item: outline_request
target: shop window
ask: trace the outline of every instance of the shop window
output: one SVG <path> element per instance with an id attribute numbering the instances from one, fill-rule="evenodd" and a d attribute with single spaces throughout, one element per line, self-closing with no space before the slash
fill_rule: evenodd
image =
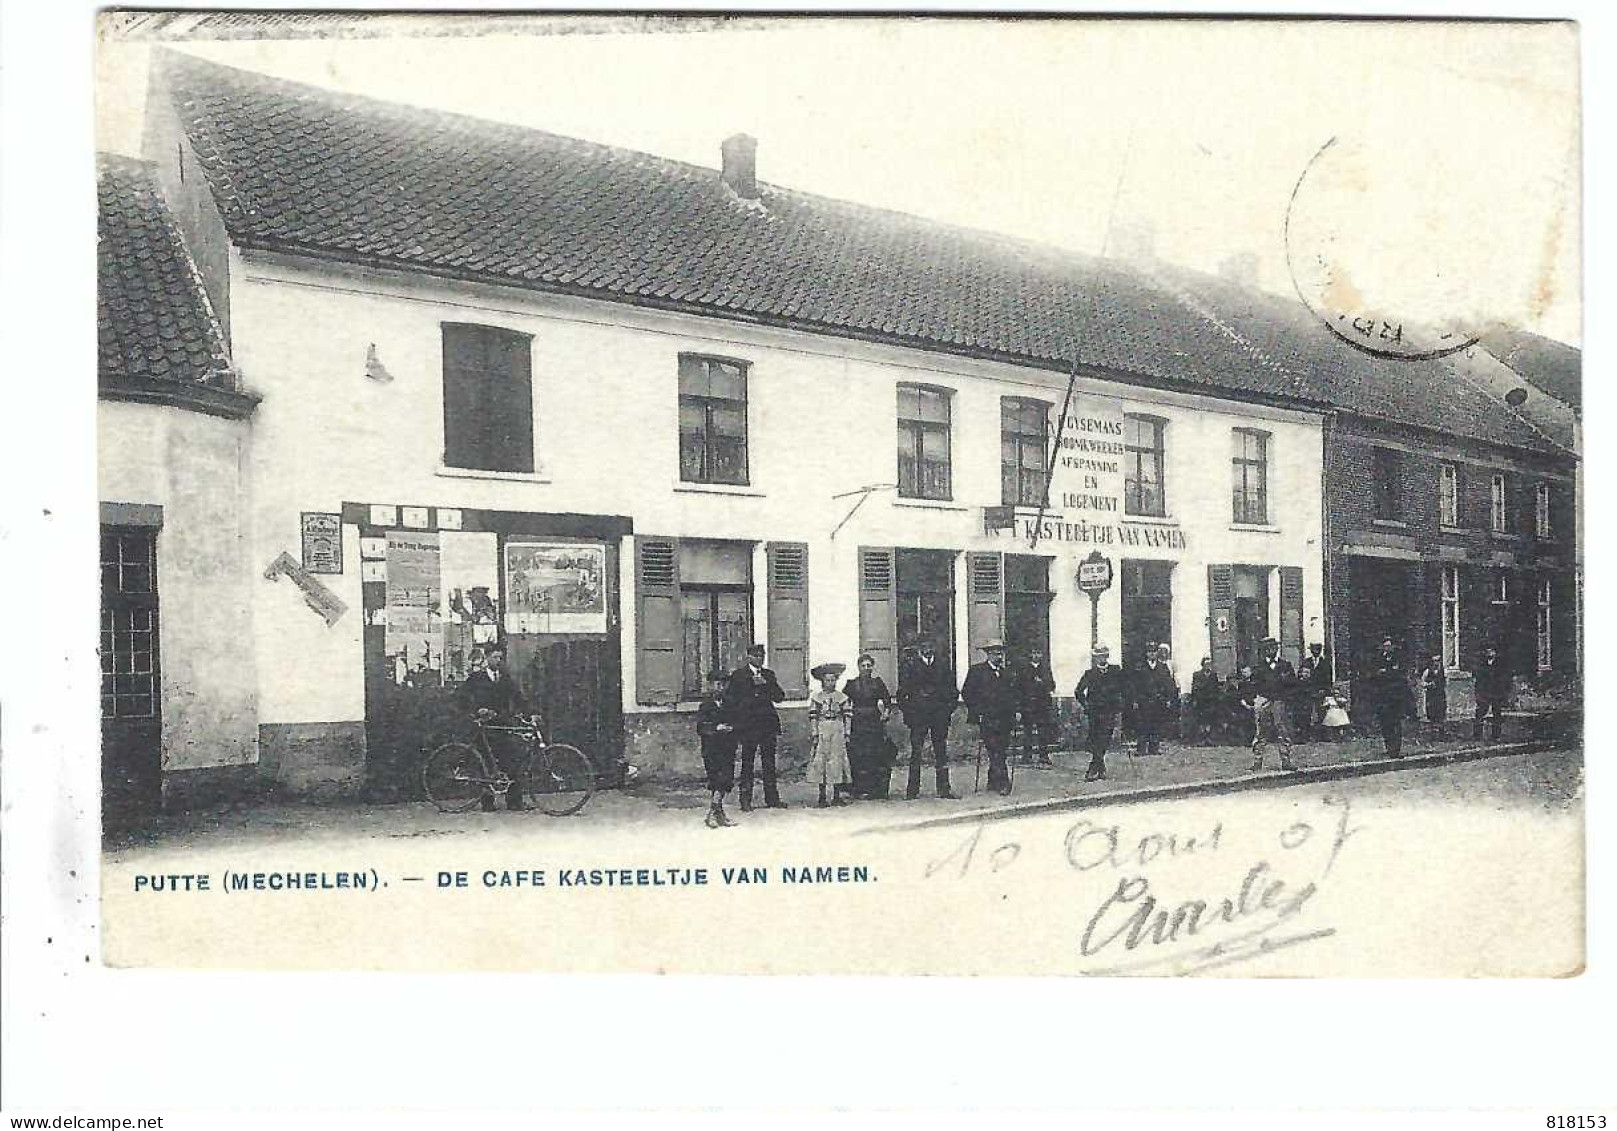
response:
<path id="1" fill-rule="evenodd" d="M 918 385 L 901 384 L 898 388 L 897 440 L 899 495 L 906 498 L 948 500 L 952 498 L 951 467 L 951 395 L 948 390 Z"/>
<path id="2" fill-rule="evenodd" d="M 444 322 L 442 332 L 444 431 L 443 461 L 446 467 L 504 472 L 533 472 L 534 466 L 531 335 L 494 327 Z"/>
<path id="3" fill-rule="evenodd" d="M 1051 404 L 1033 399 L 1004 396 L 1001 400 L 1001 456 L 1002 504 L 1009 506 L 1039 506 L 1044 502 L 1047 474 L 1046 464 L 1047 428 Z"/>
<path id="4" fill-rule="evenodd" d="M 1161 418 L 1131 414 L 1125 416 L 1125 513 L 1133 515 L 1162 517 L 1166 514 L 1164 477 L 1165 461 L 1164 439 L 1166 422 Z"/>
<path id="5" fill-rule="evenodd" d="M 1373 480 L 1374 514 L 1377 519 L 1385 521 L 1401 521 L 1403 517 L 1403 493 L 1404 463 L 1403 453 L 1391 448 L 1375 448 L 1374 453 Z"/>
<path id="6" fill-rule="evenodd" d="M 1446 463 L 1440 467 L 1440 524 L 1447 527 L 1458 527 L 1460 523 L 1460 512 L 1459 501 L 1460 495 L 1459 470 L 1456 464 Z"/>
<path id="7" fill-rule="evenodd" d="M 1268 471 L 1270 437 L 1268 433 L 1252 429 L 1238 428 L 1233 430 L 1234 452 L 1232 458 L 1233 521 L 1238 524 L 1267 525 Z"/>
<path id="8" fill-rule="evenodd" d="M 740 361 L 684 354 L 679 357 L 680 470 L 683 482 L 740 485 L 748 484 L 748 367 Z"/>

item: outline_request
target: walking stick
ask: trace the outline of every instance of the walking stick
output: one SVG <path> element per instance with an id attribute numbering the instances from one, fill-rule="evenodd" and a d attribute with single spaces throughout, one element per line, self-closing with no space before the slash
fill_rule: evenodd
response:
<path id="1" fill-rule="evenodd" d="M 976 766 L 974 778 L 974 793 L 980 792 L 981 784 L 982 759 L 984 746 L 980 735 L 976 747 Z"/>

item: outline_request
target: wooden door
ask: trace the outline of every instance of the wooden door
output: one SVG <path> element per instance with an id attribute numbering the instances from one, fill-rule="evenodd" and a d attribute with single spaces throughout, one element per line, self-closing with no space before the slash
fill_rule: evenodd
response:
<path id="1" fill-rule="evenodd" d="M 156 528 L 103 526 L 101 533 L 101 636 L 100 640 L 103 810 L 104 833 L 131 828 L 161 808 L 161 700 L 159 616 L 156 568 Z"/>

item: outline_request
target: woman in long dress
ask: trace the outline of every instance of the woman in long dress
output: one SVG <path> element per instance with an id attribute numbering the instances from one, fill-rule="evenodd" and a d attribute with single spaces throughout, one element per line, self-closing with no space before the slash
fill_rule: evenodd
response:
<path id="1" fill-rule="evenodd" d="M 886 799 L 890 789 L 892 745 L 884 727 L 891 713 L 892 696 L 884 680 L 874 672 L 875 662 L 872 656 L 863 653 L 857 660 L 858 675 L 844 683 L 842 690 L 849 700 L 852 710 L 849 751 L 853 788 L 851 792 L 855 798 Z"/>
<path id="2" fill-rule="evenodd" d="M 818 807 L 826 807 L 829 786 L 832 800 L 828 803 L 839 806 L 846 804 L 844 796 L 851 783 L 851 769 L 848 756 L 848 743 L 852 711 L 848 697 L 837 689 L 837 682 L 845 668 L 843 663 L 817 665 L 811 673 L 822 685 L 809 696 L 809 721 L 811 737 L 811 754 L 807 768 L 807 780 L 818 786 Z"/>

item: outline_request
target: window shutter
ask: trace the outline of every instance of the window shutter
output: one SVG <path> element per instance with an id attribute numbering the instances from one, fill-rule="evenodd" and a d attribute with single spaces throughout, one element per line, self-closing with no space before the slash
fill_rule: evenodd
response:
<path id="1" fill-rule="evenodd" d="M 478 461 L 478 422 L 483 418 L 482 383 L 474 376 L 480 369 L 479 344 L 465 327 L 447 324 L 442 327 L 442 371 L 445 447 L 441 457 L 448 467 L 474 466 Z"/>
<path id="2" fill-rule="evenodd" d="M 897 613 L 895 551 L 890 548 L 861 548 L 859 554 L 859 617 L 860 651 L 871 655 L 875 662 L 877 674 L 881 675 L 890 688 L 896 688 L 897 674 L 897 654 L 896 641 Z"/>
<path id="3" fill-rule="evenodd" d="M 680 698 L 682 667 L 682 642 L 681 599 L 678 572 L 678 543 L 676 539 L 637 536 L 635 540 L 636 558 L 636 635 L 637 649 L 636 680 L 637 702 L 643 705 L 675 705 Z"/>
<path id="4" fill-rule="evenodd" d="M 534 471 L 532 372 L 532 340 L 526 335 L 500 332 L 490 340 L 491 363 L 490 416 L 492 462 L 497 470 L 517 472 Z"/>
<path id="5" fill-rule="evenodd" d="M 1221 678 L 1228 678 L 1234 675 L 1236 669 L 1235 632 L 1233 606 L 1233 566 L 1228 564 L 1210 564 L 1208 569 L 1210 652 L 1216 674 Z"/>
<path id="6" fill-rule="evenodd" d="M 967 553 L 968 621 L 968 663 L 975 662 L 980 656 L 982 646 L 990 639 L 1003 639 L 1004 611 L 1003 558 L 1000 553 Z"/>
<path id="7" fill-rule="evenodd" d="M 773 542 L 766 545 L 768 581 L 768 633 L 767 646 L 771 666 L 788 696 L 795 699 L 806 698 L 808 691 L 808 550 L 807 544 Z"/>
<path id="8" fill-rule="evenodd" d="M 1280 656 L 1295 666 L 1300 663 L 1303 653 L 1303 570 L 1299 567 L 1283 567 L 1279 567 L 1280 590 Z"/>

